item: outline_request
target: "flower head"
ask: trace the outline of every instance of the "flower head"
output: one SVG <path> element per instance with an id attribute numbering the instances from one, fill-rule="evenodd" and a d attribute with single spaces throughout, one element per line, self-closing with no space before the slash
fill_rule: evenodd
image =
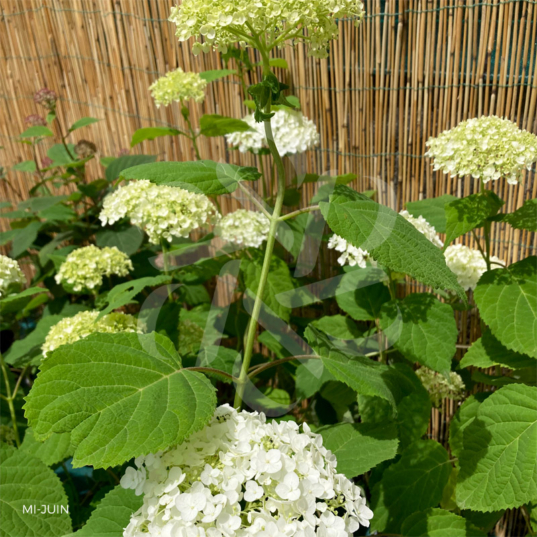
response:
<path id="1" fill-rule="evenodd" d="M 180 68 L 169 72 L 164 76 L 155 81 L 149 88 L 157 106 L 167 106 L 173 102 L 181 102 L 189 100 L 193 100 L 198 103 L 204 102 L 205 96 L 205 89 L 208 84 L 206 80 L 202 79 L 198 73 L 190 72 L 185 72 Z"/>
<path id="2" fill-rule="evenodd" d="M 275 112 L 271 122 L 275 142 L 280 155 L 290 155 L 304 152 L 318 145 L 320 137 L 314 122 L 304 116 L 301 112 L 284 108 Z M 226 135 L 226 139 L 230 145 L 235 146 L 243 153 L 249 151 L 256 153 L 267 145 L 263 123 L 256 122 L 253 114 L 247 116 L 242 119 L 252 128 L 248 131 L 237 132 Z"/>
<path id="3" fill-rule="evenodd" d="M 58 96 L 54 91 L 47 88 L 43 88 L 39 90 L 34 94 L 34 101 L 36 104 L 40 104 L 46 109 L 50 111 L 54 110 Z"/>
<path id="4" fill-rule="evenodd" d="M 119 250 L 115 247 L 106 247 L 101 249 L 91 244 L 90 246 L 79 248 L 70 253 L 60 267 L 58 272 L 55 277 L 56 282 L 66 284 L 76 292 L 83 292 L 97 290 L 103 284 L 103 276 L 109 276 L 113 275 L 126 276 L 133 268 L 132 263 L 127 255 Z"/>
<path id="5" fill-rule="evenodd" d="M 494 116 L 485 116 L 461 122 L 456 128 L 442 132 L 437 138 L 430 138 L 427 142 L 428 150 L 426 155 L 434 159 L 434 169 L 460 176 L 470 175 L 485 182 L 505 177 L 509 184 L 516 184 L 520 179 L 521 173 L 524 168 L 530 169 L 532 164 L 537 161 L 537 136 L 524 130 L 520 130 L 516 124 L 506 119 Z"/>
<path id="6" fill-rule="evenodd" d="M 25 118 L 25 123 L 26 123 L 31 126 L 46 126 L 47 124 L 46 120 L 41 116 L 37 114 L 31 114 Z"/>
<path id="7" fill-rule="evenodd" d="M 413 217 L 408 211 L 404 210 L 399 213 L 402 216 L 410 223 L 431 242 L 436 246 L 440 248 L 443 248 L 443 243 L 438 236 L 434 227 L 430 224 L 427 221 L 423 216 Z"/>
<path id="8" fill-rule="evenodd" d="M 144 229 L 148 234 L 150 242 L 157 245 L 163 240 L 171 241 L 173 237 L 188 237 L 189 233 L 207 223 L 215 224 L 219 216 L 211 202 L 205 195 L 194 193 L 175 187 L 155 185 L 146 180 L 140 180 L 119 188 L 104 199 L 103 208 L 99 216 L 103 225 L 112 224 L 124 218 L 129 218 L 132 224 Z"/>
<path id="9" fill-rule="evenodd" d="M 369 261 L 374 263 L 367 251 L 354 246 L 335 233 L 329 240 L 328 245 L 328 249 L 334 249 L 342 254 L 338 259 L 338 263 L 342 266 L 347 264 L 352 267 L 357 266 L 361 268 L 365 268 L 368 260 Z"/>
<path id="10" fill-rule="evenodd" d="M 241 209 L 228 214 L 222 218 L 218 225 L 218 229 L 221 237 L 225 240 L 238 245 L 243 245 L 246 247 L 259 247 L 267 238 L 270 226 L 270 221 L 265 215 L 259 212 L 252 211 Z"/>
<path id="11" fill-rule="evenodd" d="M 169 20 L 177 25 L 176 34 L 180 41 L 185 41 L 194 36 L 196 40 L 193 46 L 193 53 L 208 52 L 212 47 L 224 53 L 231 44 L 239 43 L 251 46 L 252 38 L 256 39 L 260 36 L 267 44 L 268 48 L 284 45 L 286 39 L 302 41 L 308 45 L 310 55 L 320 58 L 327 58 L 327 48 L 330 40 L 337 38 L 339 33 L 335 18 L 350 17 L 355 18 L 357 26 L 364 16 L 364 8 L 361 0 L 183 0 L 181 4 L 173 8 Z M 203 37 L 203 43 L 199 40 Z"/>
<path id="12" fill-rule="evenodd" d="M 455 244 L 447 247 L 444 253 L 447 266 L 457 277 L 458 283 L 466 290 L 474 290 L 480 278 L 487 270 L 487 264 L 481 253 L 466 246 L 459 244 Z M 500 268 L 499 263 L 503 262 L 497 257 L 492 255 L 491 260 L 492 264 L 491 269 Z"/>
<path id="13" fill-rule="evenodd" d="M 26 284 L 26 279 L 17 261 L 14 260 L 4 255 L 0 254 L 0 298 L 1 298 L 13 291 L 17 291 Z"/>
<path id="14" fill-rule="evenodd" d="M 465 384 L 458 373 L 451 371 L 447 377 L 426 367 L 422 367 L 415 372 L 423 385 L 429 393 L 432 402 L 435 407 L 439 407 L 443 399 L 448 398 L 456 401 L 464 399 Z"/>
<path id="15" fill-rule="evenodd" d="M 42 348 L 43 356 L 45 357 L 54 350 L 64 344 L 71 344 L 93 333 L 141 332 L 136 318 L 130 315 L 119 312 L 115 312 L 105 315 L 101 319 L 96 320 L 99 314 L 99 311 L 83 311 L 72 317 L 62 319 L 49 330 Z"/>
<path id="16" fill-rule="evenodd" d="M 306 423 L 301 427 L 293 422 L 267 422 L 263 414 L 237 411 L 226 404 L 217 408 L 211 422 L 180 445 L 165 451 L 135 459 L 135 468 L 127 469 L 120 485 L 143 496 L 143 506 L 132 515 L 130 523 L 124 531 L 124 537 L 179 535 L 198 537 L 264 537 L 284 535 L 290 537 L 348 537 L 361 526 L 368 526 L 373 514 L 366 504 L 360 489 L 343 475 L 336 472 L 336 458 L 322 444 L 322 436 L 311 432 Z"/>
<path id="17" fill-rule="evenodd" d="M 86 140 L 81 140 L 75 145 L 74 150 L 77 156 L 83 159 L 89 157 L 93 155 L 97 152 L 97 148 L 94 143 Z"/>

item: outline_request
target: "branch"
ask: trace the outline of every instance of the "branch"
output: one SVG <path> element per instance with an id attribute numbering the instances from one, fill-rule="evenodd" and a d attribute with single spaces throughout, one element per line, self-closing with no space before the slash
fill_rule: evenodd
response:
<path id="1" fill-rule="evenodd" d="M 234 377 L 230 374 L 226 372 L 216 369 L 208 367 L 188 367 L 183 369 L 186 370 L 197 372 L 210 373 L 218 375 L 226 378 L 234 382 L 236 382 L 238 379 Z"/>
<path id="2" fill-rule="evenodd" d="M 315 211 L 320 209 L 321 208 L 317 205 L 313 205 L 315 206 L 312 206 L 301 209 L 295 211 L 282 216 L 280 216 L 279 221 L 284 221 L 295 217 L 301 214 L 310 212 Z"/>
<path id="3" fill-rule="evenodd" d="M 280 365 L 286 362 L 297 360 L 316 359 L 320 359 L 320 357 L 316 355 L 300 355 L 296 356 L 291 356 L 278 360 L 250 368 L 250 371 L 248 375 L 250 379 L 256 376 L 263 371 Z"/>

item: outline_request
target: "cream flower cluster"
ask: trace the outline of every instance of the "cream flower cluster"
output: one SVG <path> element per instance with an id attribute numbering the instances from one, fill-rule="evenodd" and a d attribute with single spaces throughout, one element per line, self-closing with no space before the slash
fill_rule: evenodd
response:
<path id="1" fill-rule="evenodd" d="M 79 248 L 70 253 L 60 267 L 55 279 L 58 284 L 63 283 L 71 287 L 75 292 L 88 291 L 92 291 L 97 289 L 103 284 L 103 276 L 109 276 L 113 275 L 126 276 L 133 268 L 132 262 L 126 254 L 122 252 L 116 247 L 111 247 L 99 248 L 91 244 L 90 246 Z"/>
<path id="2" fill-rule="evenodd" d="M 267 238 L 270 226 L 270 221 L 265 215 L 259 212 L 241 209 L 228 214 L 222 218 L 218 225 L 218 232 L 223 239 L 229 242 L 247 247 L 259 247 Z"/>
<path id="3" fill-rule="evenodd" d="M 4 255 L 0 254 L 0 298 L 6 295 L 13 290 L 17 290 L 26 284 L 26 280 L 22 271 L 19 266 L 18 262 Z"/>
<path id="4" fill-rule="evenodd" d="M 50 329 L 42 346 L 43 357 L 46 357 L 54 350 L 62 345 L 71 344 L 93 333 L 141 332 L 142 331 L 138 326 L 137 319 L 130 315 L 119 312 L 115 312 L 105 315 L 101 319 L 96 320 L 99 314 L 99 311 L 83 311 L 72 317 L 65 318 L 61 320 Z"/>
<path id="5" fill-rule="evenodd" d="M 173 8 L 169 20 L 177 25 L 176 35 L 180 41 L 185 41 L 194 35 L 196 39 L 192 49 L 194 54 L 210 51 L 213 47 L 223 52 L 234 43 L 248 43 L 243 35 L 250 37 L 262 36 L 263 41 L 267 33 L 270 37 L 268 46 L 282 46 L 286 39 L 298 39 L 307 43 L 310 55 L 320 58 L 326 58 L 329 41 L 338 37 L 339 33 L 335 18 L 354 17 L 358 26 L 364 15 L 364 8 L 361 0 L 183 0 L 181 4 Z M 203 43 L 199 41 L 203 35 Z"/>
<path id="6" fill-rule="evenodd" d="M 167 106 L 173 102 L 181 102 L 191 100 L 200 103 L 204 101 L 205 97 L 205 90 L 208 82 L 200 77 L 199 73 L 189 72 L 185 72 L 180 68 L 169 72 L 164 76 L 156 80 L 149 88 L 158 109 L 161 105 Z"/>
<path id="7" fill-rule="evenodd" d="M 458 283 L 466 290 L 474 290 L 480 278 L 487 270 L 486 262 L 479 250 L 475 250 L 460 244 L 455 244 L 447 247 L 444 253 L 447 266 L 457 277 Z M 504 264 L 498 257 L 492 255 L 491 260 L 492 264 L 490 269 L 500 268 L 499 263 Z"/>
<path id="8" fill-rule="evenodd" d="M 322 436 L 311 432 L 305 423 L 301 429 L 296 423 L 288 421 L 267 423 L 264 414 L 239 412 L 226 404 L 217 408 L 211 422 L 180 445 L 168 451 L 137 458 L 134 467 L 128 468 L 120 483 L 123 487 L 144 495 L 142 507 L 134 513 L 123 535 L 127 537 L 165 536 L 208 537 L 348 537 L 362 525 L 368 526 L 373 513 L 367 506 L 359 488 L 342 474 L 336 474 L 336 457 L 322 445 Z"/>
<path id="9" fill-rule="evenodd" d="M 440 407 L 443 399 L 448 398 L 457 401 L 464 399 L 465 384 L 458 373 L 451 371 L 447 377 L 426 367 L 422 367 L 415 372 L 425 388 L 429 393 L 432 402 L 435 407 Z"/>
<path id="10" fill-rule="evenodd" d="M 281 155 L 290 155 L 305 152 L 319 144 L 320 137 L 314 122 L 306 117 L 300 112 L 285 108 L 276 111 L 271 121 L 275 145 Z M 264 123 L 256 122 L 253 114 L 245 116 L 242 120 L 250 126 L 251 130 L 227 134 L 226 138 L 229 144 L 236 147 L 243 153 L 249 151 L 256 153 L 261 149 L 267 146 L 264 127 Z"/>
<path id="11" fill-rule="evenodd" d="M 509 184 L 516 184 L 520 179 L 521 172 L 524 168 L 531 169 L 532 164 L 537 161 L 537 136 L 526 131 L 520 130 L 516 124 L 508 120 L 495 116 L 485 116 L 461 122 L 456 128 L 442 132 L 437 138 L 430 138 L 427 142 L 428 150 L 426 155 L 434 159 L 434 169 L 460 176 L 471 175 L 475 178 L 479 178 L 486 182 L 505 177 Z"/>
<path id="12" fill-rule="evenodd" d="M 435 228 L 430 224 L 427 221 L 423 216 L 413 217 L 408 211 L 404 210 L 399 213 L 402 216 L 410 223 L 431 242 L 437 247 L 442 248 L 444 244 L 443 243 L 438 236 Z"/>
<path id="13" fill-rule="evenodd" d="M 119 188 L 104 199 L 103 208 L 99 217 L 103 225 L 112 224 L 126 217 L 130 219 L 131 223 L 145 230 L 151 243 L 158 244 L 163 240 L 171 241 L 173 237 L 188 237 L 189 233 L 207 223 L 216 223 L 219 216 L 211 202 L 205 195 L 194 193 L 175 187 L 155 185 L 146 180 L 140 180 Z"/>

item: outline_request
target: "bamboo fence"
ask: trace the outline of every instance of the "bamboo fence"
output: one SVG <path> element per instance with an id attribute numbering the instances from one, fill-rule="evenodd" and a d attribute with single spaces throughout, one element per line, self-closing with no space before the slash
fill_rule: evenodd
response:
<path id="1" fill-rule="evenodd" d="M 332 46 L 328 60 L 310 59 L 301 45 L 280 50 L 279 55 L 287 60 L 290 69 L 278 71 L 301 102 L 304 114 L 315 121 L 321 134 L 321 144 L 316 150 L 289 160 L 288 167 L 296 172 L 357 173 L 356 189 L 377 189 L 378 200 L 400 211 L 406 202 L 447 194 L 463 196 L 475 191 L 477 181 L 435 173 L 424 153 L 426 140 L 468 118 L 494 114 L 513 120 L 522 128 L 537 133 L 537 0 L 364 0 L 367 16 L 357 29 L 352 20 L 339 20 L 341 36 Z M 0 0 L 0 94 L 3 100 L 0 115 L 0 165 L 7 167 L 30 158 L 27 146 L 21 145 L 16 136 L 25 129 L 24 117 L 38 112 L 32 93 L 45 86 L 61 95 L 57 111 L 64 127 L 84 116 L 98 117 L 102 121 L 72 135 L 74 142 L 82 138 L 96 142 L 100 156 L 116 156 L 129 145 L 133 131 L 143 126 L 183 126 L 179 107 L 156 108 L 147 89 L 151 82 L 177 66 L 189 71 L 201 71 L 226 67 L 218 54 L 192 56 L 188 43 L 177 43 L 174 25 L 167 20 L 173 0 Z M 191 108 L 194 125 L 202 113 L 214 113 L 240 118 L 249 112 L 242 103 L 244 96 L 238 79 L 230 78 L 212 83 L 205 103 Z M 497 224 L 493 230 L 493 254 L 510 263 L 535 253 L 537 245 L 536 235 Z M 185 138 L 160 138 L 133 148 L 130 153 L 157 154 L 161 160 L 194 160 L 194 153 Z M 506 210 L 514 210 L 536 194 L 535 168 L 515 188 L 500 180 L 493 187 L 506 202 Z M 203 141 L 202 158 L 257 166 L 256 157 L 228 150 L 223 137 Z M 33 180 L 30 175 L 9 171 L 10 189 L 5 182 L 0 184 L 1 197 L 15 203 L 26 196 Z M 442 412 L 434 412 L 429 435 L 445 442 L 448 424 L 456 407 L 447 401 Z M 519 511 L 508 512 L 496 527 L 497 536 L 515 536 L 524 523 Z M 461 343 L 466 345 L 478 338 L 480 327 L 475 316 L 460 313 Z M 89 178 L 95 179 L 104 173 L 96 159 L 90 166 Z M 224 213 L 237 205 L 237 200 L 228 199 L 223 202 Z M 306 185 L 302 202 L 306 203 L 316 187 Z M 475 248 L 472 237 L 464 241 Z"/>

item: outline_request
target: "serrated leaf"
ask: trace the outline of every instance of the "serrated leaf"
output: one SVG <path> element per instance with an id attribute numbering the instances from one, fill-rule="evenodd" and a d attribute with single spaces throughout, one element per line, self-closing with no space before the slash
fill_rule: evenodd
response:
<path id="1" fill-rule="evenodd" d="M 74 144 L 66 144 L 68 149 L 61 143 L 53 145 L 47 152 L 47 155 L 53 162 L 50 167 L 67 166 L 76 162 L 76 155 L 74 150 L 75 146 Z"/>
<path id="2" fill-rule="evenodd" d="M 61 537 L 71 530 L 71 522 L 67 512 L 62 512 L 61 508 L 68 509 L 68 501 L 61 482 L 57 475 L 39 459 L 25 452 L 4 444 L 0 444 L 1 463 L 0 468 L 0 481 L 2 485 L 2 500 L 0 504 L 0 519 L 2 536 L 11 537 Z M 22 512 L 25 506 L 35 506 L 36 513 Z M 49 508 L 43 513 L 39 512 L 44 504 Z"/>
<path id="3" fill-rule="evenodd" d="M 502 215 L 502 221 L 509 223 L 513 228 L 527 230 L 533 232 L 537 232 L 537 198 L 526 200 L 522 207 L 521 207 L 511 214 Z"/>
<path id="4" fill-rule="evenodd" d="M 482 368 L 488 368 L 499 365 L 513 369 L 517 369 L 537 366 L 537 361 L 534 359 L 519 353 L 509 350 L 505 347 L 492 335 L 491 331 L 487 328 L 481 337 L 472 344 L 462 359 L 459 364 L 461 368 L 472 366 Z"/>
<path id="5" fill-rule="evenodd" d="M 486 537 L 486 534 L 476 528 L 466 519 L 449 511 L 441 509 L 432 508 L 425 511 L 414 513 L 405 520 L 402 526 L 402 537 L 414 537 L 418 536 L 437 537 Z"/>
<path id="6" fill-rule="evenodd" d="M 139 249 L 143 242 L 144 238 L 144 234 L 142 230 L 135 226 L 126 225 L 115 229 L 105 229 L 96 233 L 95 237 L 97 246 L 101 248 L 106 247 L 115 247 L 129 256 L 133 255 Z"/>
<path id="7" fill-rule="evenodd" d="M 26 400 L 25 412 L 37 440 L 45 440 L 53 434 L 70 432 L 74 450 L 73 466 L 92 465 L 96 467 L 114 466 L 141 455 L 158 451 L 181 442 L 191 434 L 204 426 L 212 416 L 216 405 L 215 391 L 208 379 L 199 373 L 181 369 L 181 360 L 170 340 L 156 333 L 147 334 L 118 333 L 114 334 L 93 334 L 72 344 L 59 347 L 42 363 L 40 372 Z"/>
<path id="8" fill-rule="evenodd" d="M 32 126 L 27 129 L 22 133 L 20 134 L 20 138 L 26 138 L 45 137 L 49 137 L 53 136 L 53 132 L 48 128 L 44 126 Z"/>
<path id="9" fill-rule="evenodd" d="M 24 441 L 22 443 L 20 449 L 25 452 L 36 457 L 42 461 L 48 466 L 54 465 L 62 461 L 71 456 L 73 451 L 70 439 L 70 433 L 55 434 L 48 438 L 43 443 L 36 440 L 32 429 L 28 428 L 25 433 Z"/>
<path id="10" fill-rule="evenodd" d="M 455 291 L 465 300 L 465 295 L 455 276 L 447 266 L 442 252 L 427 239 L 411 224 L 390 208 L 381 205 L 343 185 L 336 185 L 329 203 L 319 202 L 321 211 L 331 229 L 354 246 L 367 250 L 375 260 L 397 272 L 408 274 L 417 280 L 436 289 L 447 289 Z"/>
<path id="11" fill-rule="evenodd" d="M 504 269 L 496 269 L 486 272 L 480 279 L 474 292 L 474 297 L 482 318 L 489 327 L 493 335 L 508 349 L 537 358 L 537 257 L 531 256 Z"/>
<path id="12" fill-rule="evenodd" d="M 173 136 L 180 135 L 184 134 L 184 133 L 176 129 L 168 127 L 148 127 L 136 130 L 133 135 L 131 141 L 130 146 L 133 147 L 146 140 L 153 140 L 159 137 L 168 136 Z"/>
<path id="13" fill-rule="evenodd" d="M 374 517 L 371 523 L 371 531 L 399 534 L 403 523 L 412 513 L 434 507 L 440 502 L 444 488 L 448 481 L 451 470 L 447 451 L 437 442 L 430 440 L 419 440 L 406 449 L 399 460 L 386 469 L 382 476 L 381 481 L 373 487 L 370 507 L 374 513 Z"/>
<path id="14" fill-rule="evenodd" d="M 252 130 L 248 123 L 238 119 L 223 116 L 216 114 L 204 114 L 200 120 L 200 134 L 209 137 L 223 136 L 224 135 L 236 132 L 242 132 Z"/>
<path id="15" fill-rule="evenodd" d="M 131 516 L 135 512 L 142 506 L 143 500 L 143 496 L 136 496 L 134 490 L 123 489 L 119 484 L 107 494 L 99 503 L 84 526 L 76 532 L 65 536 L 66 537 L 123 537 L 124 528 L 129 524 Z"/>
<path id="16" fill-rule="evenodd" d="M 394 458 L 397 452 L 398 443 L 396 426 L 392 423 L 386 422 L 380 425 L 376 424 L 357 424 L 343 423 L 322 428 L 317 431 L 323 438 L 323 445 L 337 457 L 337 472 L 342 473 L 350 479 L 364 473 L 384 461 Z"/>
<path id="17" fill-rule="evenodd" d="M 485 191 L 481 193 L 470 195 L 464 198 L 454 200 L 445 206 L 446 222 L 446 244 L 452 243 L 452 241 L 477 227 L 482 227 L 486 219 L 495 215 L 502 206 L 504 202 L 495 194 L 491 191 Z"/>
<path id="18" fill-rule="evenodd" d="M 69 132 L 73 132 L 73 131 L 83 127 L 88 126 L 95 123 L 100 121 L 101 120 L 96 118 L 90 117 L 85 117 L 78 120 L 74 123 L 73 123 L 69 129 Z"/>
<path id="19" fill-rule="evenodd" d="M 11 257 L 17 258 L 33 245 L 43 224 L 41 221 L 32 221 L 23 228 L 19 228 L 15 229 L 13 234 L 10 238 L 12 245 L 10 252 Z"/>
<path id="20" fill-rule="evenodd" d="M 406 203 L 406 208 L 411 215 L 415 217 L 423 216 L 426 221 L 433 226 L 438 233 L 446 233 L 446 223 L 445 206 L 449 203 L 457 199 L 457 197 L 449 194 L 446 194 L 438 197 Z"/>
<path id="21" fill-rule="evenodd" d="M 33 296 L 40 294 L 47 293 L 47 289 L 40 287 L 31 287 L 17 294 L 9 295 L 0 299 L 0 313 L 4 314 L 22 310 L 32 299 Z"/>
<path id="22" fill-rule="evenodd" d="M 236 350 L 220 346 L 210 345 L 201 349 L 198 355 L 196 366 L 213 368 L 227 373 L 231 375 L 238 374 L 238 371 L 235 372 L 235 364 L 240 365 L 240 361 L 241 355 Z M 213 376 L 219 380 L 220 380 L 230 383 L 233 381 L 225 376 L 211 373 L 205 373 L 209 376 Z"/>
<path id="23" fill-rule="evenodd" d="M 27 160 L 16 164 L 12 167 L 12 170 L 16 171 L 25 172 L 35 172 L 37 168 L 36 165 L 35 161 L 31 160 Z"/>
<path id="24" fill-rule="evenodd" d="M 120 176 L 124 170 L 141 165 L 155 162 L 157 157 L 156 155 L 124 155 L 115 159 L 107 166 L 105 174 L 107 181 L 112 182 Z"/>
<path id="25" fill-rule="evenodd" d="M 455 354 L 458 332 L 452 307 L 441 302 L 432 295 L 424 293 L 413 293 L 401 300 L 390 301 L 382 307 L 380 318 L 380 325 L 390 343 L 412 362 L 417 362 L 441 373 L 448 373 L 451 368 L 451 360 Z"/>
<path id="26" fill-rule="evenodd" d="M 460 470 L 456 491 L 457 504 L 463 509 L 486 511 L 514 508 L 537 499 L 537 388 L 518 384 L 506 386 L 495 392 L 478 406 L 475 418 L 463 431 L 462 448 L 459 457 Z"/>
<path id="27" fill-rule="evenodd" d="M 237 71 L 232 69 L 222 69 L 218 70 L 210 70 L 199 73 L 200 78 L 207 81 L 209 83 L 232 74 L 236 74 Z"/>

